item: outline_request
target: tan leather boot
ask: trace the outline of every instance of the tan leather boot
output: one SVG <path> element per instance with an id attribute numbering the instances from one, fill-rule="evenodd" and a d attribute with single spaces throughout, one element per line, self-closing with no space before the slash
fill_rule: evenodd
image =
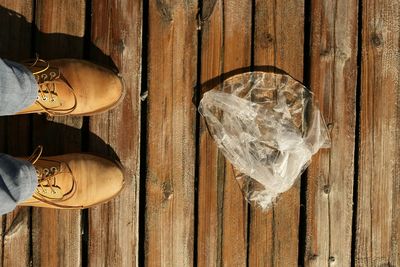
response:
<path id="1" fill-rule="evenodd" d="M 68 154 L 50 157 L 41 157 L 42 149 L 40 145 L 28 160 L 33 164 L 36 169 L 38 177 L 38 186 L 35 192 L 31 198 L 19 204 L 22 206 L 28 206 L 63 209 L 80 209 L 89 207 L 109 201 L 120 192 L 123 187 L 124 181 L 122 168 L 115 163 L 100 157 L 88 154 Z"/>
<path id="2" fill-rule="evenodd" d="M 124 93 L 124 88 L 121 79 L 111 71 L 87 61 L 74 59 L 62 59 L 46 61 L 37 58 L 37 59 L 31 62 L 26 62 L 25 65 L 34 75 L 38 83 L 38 96 L 35 103 L 17 114 L 38 113 L 45 112 L 52 116 L 69 115 L 92 115 L 107 111 L 117 105 L 123 99 Z"/>

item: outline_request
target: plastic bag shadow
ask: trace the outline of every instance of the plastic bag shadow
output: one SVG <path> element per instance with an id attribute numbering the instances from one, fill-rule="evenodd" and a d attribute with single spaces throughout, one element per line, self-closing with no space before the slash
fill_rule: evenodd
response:
<path id="1" fill-rule="evenodd" d="M 192 100 L 193 104 L 197 107 L 204 94 L 205 93 L 222 84 L 224 80 L 231 78 L 233 76 L 251 71 L 260 71 L 274 73 L 276 74 L 291 75 L 283 70 L 271 65 L 259 65 L 251 68 L 249 67 L 238 68 L 222 74 L 204 82 L 194 88 L 194 94 Z"/>

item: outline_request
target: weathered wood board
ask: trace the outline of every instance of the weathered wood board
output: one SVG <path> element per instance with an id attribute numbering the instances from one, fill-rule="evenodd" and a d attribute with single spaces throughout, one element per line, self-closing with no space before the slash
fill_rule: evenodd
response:
<path id="1" fill-rule="evenodd" d="M 400 252 L 399 248 L 400 236 L 400 216 L 398 211 L 400 202 L 399 163 L 399 97 L 400 49 L 399 45 L 400 23 L 400 3 L 396 1 L 373 1 L 367 0 L 362 2 L 362 43 L 361 86 L 360 135 L 358 165 L 359 169 L 358 180 L 357 214 L 355 254 L 355 266 L 400 266 Z"/>
<path id="2" fill-rule="evenodd" d="M 7 30 L 1 31 L 0 36 L 0 40 L 9 40 L 9 42 L 1 42 L 0 49 L 0 56 L 10 60 L 20 61 L 31 57 L 32 39 L 31 41 L 32 29 L 31 25 L 33 18 L 33 3 L 28 1 L 16 1 L 2 0 L 0 3 L 0 25 L 4 25 Z M 2 247 L 3 249 L 2 266 L 28 266 L 31 260 L 30 245 L 30 221 L 31 217 L 30 208 L 16 208 L 13 212 L 6 215 L 2 230 L 4 230 Z M 2 118 L 5 127 L 0 127 L 5 130 L 5 143 L 2 149 L 11 155 L 20 156 L 27 156 L 30 152 L 31 117 L 26 116 L 13 116 Z"/>
<path id="3" fill-rule="evenodd" d="M 102 64 L 110 68 L 114 68 L 118 70 L 123 79 L 126 92 L 123 102 L 114 110 L 98 115 L 89 118 L 89 150 L 121 162 L 125 170 L 125 183 L 124 188 L 120 195 L 109 203 L 88 210 L 88 242 L 87 257 L 89 266 L 141 266 L 138 260 L 139 238 L 138 230 L 139 224 L 139 197 L 140 137 L 140 114 L 141 110 L 140 95 L 142 69 L 142 13 L 143 7 L 140 1 L 92 1 L 92 17 L 90 33 L 92 43 L 89 49 L 90 59 L 98 64 Z"/>
<path id="4" fill-rule="evenodd" d="M 357 29 L 358 1 L 313 1 L 311 5 L 311 34 L 310 51 L 311 55 L 310 68 L 310 87 L 329 127 L 331 139 L 331 148 L 322 150 L 313 157 L 313 161 L 308 169 L 307 190 L 307 222 L 306 251 L 304 259 L 307 266 L 330 266 L 334 264 L 338 266 L 351 266 L 351 258 L 353 198 L 354 158 L 356 113 L 357 61 Z"/>
<path id="5" fill-rule="evenodd" d="M 221 246 L 222 234 L 222 207 L 223 181 L 224 159 L 218 152 L 217 148 L 211 136 L 208 132 L 204 120 L 200 118 L 198 164 L 198 211 L 197 260 L 198 266 L 222 266 L 222 250 Z M 199 25 L 201 28 L 201 85 L 212 79 L 218 77 L 222 74 L 222 64 L 221 60 L 223 51 L 223 27 L 222 20 L 223 16 L 222 5 L 222 1 L 203 1 L 201 19 Z M 198 92 L 201 98 L 201 93 Z"/>
<path id="6" fill-rule="evenodd" d="M 148 100 L 147 124 L 146 191 L 145 222 L 145 253 L 144 260 L 146 266 L 193 266 L 194 236 L 194 192 L 195 150 L 195 106 L 192 102 L 197 74 L 197 30 L 196 17 L 198 6 L 197 1 L 172 1 L 168 3 L 160 1 L 150 1 L 148 19 L 148 58 L 147 80 Z"/>
<path id="7" fill-rule="evenodd" d="M 59 1 L 45 0 L 38 0 L 36 4 L 35 17 L 35 25 L 37 29 L 35 33 L 35 50 L 42 59 L 50 59 L 67 57 L 82 58 L 83 54 L 85 21 L 85 10 L 86 6 L 84 0 L 63 0 Z M 81 210 L 63 211 L 52 209 L 44 209 L 34 208 L 32 218 L 32 230 L 33 262 L 33 266 L 78 266 L 82 264 L 81 245 Z M 82 117 L 51 117 L 47 120 L 45 115 L 40 116 L 36 115 L 33 121 L 33 145 L 44 145 L 44 153 L 48 155 L 55 155 L 70 152 L 79 152 L 81 148 L 81 135 Z"/>
<path id="8" fill-rule="evenodd" d="M 216 146 L 208 132 L 203 119 L 201 119 L 200 129 L 199 162 L 199 179 L 198 242 L 198 266 L 245 266 L 247 257 L 247 238 L 248 206 L 235 179 L 232 167 L 217 150 Z M 221 79 L 225 76 L 240 69 L 250 70 L 251 60 L 251 17 L 252 3 L 248 1 L 220 1 L 203 1 L 201 20 L 201 84 L 207 84 L 210 80 Z"/>
<path id="9" fill-rule="evenodd" d="M 303 66 L 304 62 L 303 55 L 304 31 L 304 1 L 284 1 L 256 0 L 255 4 L 254 47 L 254 64 L 256 69 L 262 69 L 267 66 L 272 66 L 287 73 L 299 81 L 303 81 Z M 298 259 L 298 234 L 300 199 L 300 181 L 297 181 L 292 189 L 282 194 L 276 204 L 269 211 L 265 212 L 256 207 L 251 207 L 250 218 L 249 265 L 254 266 L 296 266 Z"/>

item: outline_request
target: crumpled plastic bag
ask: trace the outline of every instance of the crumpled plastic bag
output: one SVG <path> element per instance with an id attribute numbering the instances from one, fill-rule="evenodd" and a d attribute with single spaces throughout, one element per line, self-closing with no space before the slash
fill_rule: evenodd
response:
<path id="1" fill-rule="evenodd" d="M 204 94 L 199 106 L 199 111 L 205 119 L 209 131 L 220 150 L 234 167 L 235 175 L 247 200 L 255 203 L 265 209 L 271 206 L 279 195 L 289 189 L 309 164 L 312 156 L 321 148 L 330 146 L 328 131 L 322 116 L 317 106 L 313 104 L 313 98 L 311 92 L 300 83 L 288 75 L 269 72 L 254 71 L 232 76 L 219 85 Z"/>

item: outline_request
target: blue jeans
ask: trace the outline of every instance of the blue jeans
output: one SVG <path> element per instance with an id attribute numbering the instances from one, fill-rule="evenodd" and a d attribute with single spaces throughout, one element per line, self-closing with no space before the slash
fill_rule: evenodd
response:
<path id="1" fill-rule="evenodd" d="M 34 103 L 38 93 L 38 86 L 36 80 L 29 70 L 20 64 L 2 59 L 0 59 L 0 116 L 12 115 Z M 20 202 L 31 197 L 37 186 L 37 177 L 35 168 L 30 162 L 17 159 L 5 154 L 0 153 L 0 214 L 5 214 L 15 209 L 16 205 Z"/>

